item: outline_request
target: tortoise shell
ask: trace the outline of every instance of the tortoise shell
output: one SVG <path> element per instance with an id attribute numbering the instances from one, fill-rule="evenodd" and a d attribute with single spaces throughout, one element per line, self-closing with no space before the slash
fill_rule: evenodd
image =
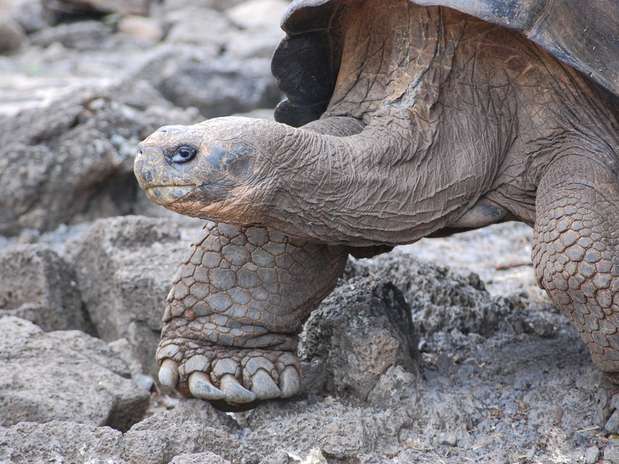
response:
<path id="1" fill-rule="evenodd" d="M 619 97 L 619 0 L 414 0 L 417 5 L 448 7 L 491 23 L 518 31 L 560 60 L 578 70 L 615 95 Z M 272 62 L 272 71 L 287 98 L 278 105 L 275 112 L 275 120 L 297 127 L 318 118 L 326 109 L 333 91 L 338 72 L 341 54 L 341 33 L 338 29 L 338 15 L 347 3 L 360 0 L 295 0 L 289 7 L 282 21 L 282 28 L 287 34 L 275 52 Z"/>

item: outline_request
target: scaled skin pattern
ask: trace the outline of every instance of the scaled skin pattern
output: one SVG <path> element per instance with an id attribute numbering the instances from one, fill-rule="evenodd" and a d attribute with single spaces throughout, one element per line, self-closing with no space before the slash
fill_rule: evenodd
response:
<path id="1" fill-rule="evenodd" d="M 524 221 L 535 228 L 533 258 L 538 283 L 571 319 L 588 347 L 595 363 L 612 381 L 619 375 L 619 175 L 616 64 L 594 61 L 618 48 L 616 40 L 591 58 L 580 40 L 597 40 L 619 31 L 617 0 L 599 0 L 608 6 L 603 15 L 593 5 L 586 14 L 602 17 L 585 39 L 557 28 L 556 14 L 563 14 L 561 21 L 586 21 L 576 10 L 556 11 L 548 8 L 572 2 L 517 1 L 502 9 L 491 8 L 493 1 L 448 1 L 446 7 L 420 5 L 404 0 L 305 0 L 292 3 L 283 25 L 288 35 L 274 56 L 273 70 L 288 98 L 276 109 L 276 122 L 233 117 L 213 119 L 196 125 L 163 127 L 142 142 L 134 171 L 150 200 L 182 214 L 208 219 L 204 236 L 180 268 L 165 309 L 162 338 L 158 353 L 160 382 L 188 395 L 230 405 L 252 405 L 259 400 L 294 396 L 301 387 L 301 373 L 295 351 L 298 332 L 312 309 L 332 290 L 349 254 L 367 256 L 430 236 L 440 236 L 508 220 Z M 473 2 L 480 10 L 467 9 Z"/>

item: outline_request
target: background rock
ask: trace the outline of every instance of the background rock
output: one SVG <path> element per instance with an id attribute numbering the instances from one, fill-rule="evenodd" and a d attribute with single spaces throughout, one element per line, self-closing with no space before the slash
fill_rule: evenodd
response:
<path id="1" fill-rule="evenodd" d="M 357 460 L 361 462 L 375 453 L 373 450 L 381 449 L 381 453 L 398 453 L 400 449 L 399 438 L 400 431 L 410 423 L 409 412 L 410 404 L 401 405 L 399 409 L 385 409 L 363 404 L 351 405 L 346 401 L 340 401 L 328 396 L 320 401 L 300 400 L 293 402 L 276 402 L 268 403 L 252 412 L 247 419 L 246 431 L 240 448 L 232 460 L 236 462 L 244 458 L 258 461 L 263 458 L 272 457 L 277 452 L 285 452 L 290 456 L 295 456 L 303 462 L 315 462 L 308 456 L 321 454 L 334 461 L 353 462 Z M 295 459 L 290 462 L 299 462 Z"/>
<path id="2" fill-rule="evenodd" d="M 74 272 L 64 260 L 49 248 L 39 245 L 12 247 L 0 253 L 0 314 L 14 316 L 30 320 L 46 331 L 55 330 L 77 329 L 87 332 L 91 330 L 82 310 L 82 304 Z"/>
<path id="3" fill-rule="evenodd" d="M 26 40 L 25 33 L 19 24 L 15 21 L 8 17 L 0 17 L 0 54 L 13 53 L 20 49 Z"/>
<path id="4" fill-rule="evenodd" d="M 278 31 L 281 20 L 290 3 L 284 0 L 249 0 L 231 8 L 226 13 L 231 20 L 239 27 L 246 30 L 257 32 L 269 32 Z"/>
<path id="5" fill-rule="evenodd" d="M 168 33 L 165 40 L 172 43 L 184 43 L 210 47 L 214 48 L 218 51 L 222 49 L 235 28 L 226 15 L 218 11 L 197 6 L 195 7 L 186 7 L 170 12 L 166 17 L 169 29 Z"/>
<path id="6" fill-rule="evenodd" d="M 161 70 L 155 86 L 168 100 L 181 107 L 194 106 L 207 118 L 246 111 L 263 107 L 272 107 L 282 98 L 275 80 L 271 74 L 269 61 L 265 59 L 256 59 L 240 61 L 232 59 L 198 62 L 191 60 L 174 62 Z"/>
<path id="7" fill-rule="evenodd" d="M 186 453 L 195 453 L 210 452 L 222 456 L 239 456 L 236 452 L 239 446 L 237 434 L 238 430 L 234 422 L 223 413 L 217 411 L 207 403 L 199 400 L 186 400 L 179 403 L 177 407 L 170 411 L 160 412 L 149 417 L 131 428 L 123 437 L 124 459 L 131 464 L 156 463 L 167 463 L 175 456 Z"/>
<path id="8" fill-rule="evenodd" d="M 228 53 L 237 57 L 246 59 L 254 57 L 271 58 L 276 46 L 284 36 L 280 28 L 280 22 L 289 3 L 283 0 L 249 0 L 229 9 L 226 13 L 233 24 L 237 26 L 240 30 L 230 36 L 225 48 Z"/>
<path id="9" fill-rule="evenodd" d="M 0 427 L 0 462 L 14 464 L 26 464 L 60 462 L 82 463 L 91 462 L 105 462 L 111 464 L 126 464 L 120 457 L 122 433 L 111 428 L 71 422 L 53 421 L 42 424 L 27 422 L 22 422 L 10 428 Z"/>
<path id="10" fill-rule="evenodd" d="M 146 15 L 149 11 L 151 0 L 45 0 L 45 4 L 46 8 L 59 14 L 68 15 L 82 15 L 92 13 L 109 13 Z"/>
<path id="11" fill-rule="evenodd" d="M 188 6 L 191 7 L 198 7 L 208 9 L 214 9 L 219 11 L 223 11 L 242 3 L 247 0 L 166 0 L 163 7 L 167 10 L 174 10 L 183 8 Z"/>
<path id="12" fill-rule="evenodd" d="M 224 459 L 219 456 L 209 452 L 204 453 L 190 454 L 177 455 L 169 464 L 230 464 L 230 462 Z"/>
<path id="13" fill-rule="evenodd" d="M 488 337 L 499 331 L 514 333 L 533 333 L 545 337 L 555 337 L 559 316 L 550 305 L 544 305 L 550 312 L 539 312 L 540 303 L 531 302 L 526 292 L 515 292 L 505 296 L 494 296 L 488 290 L 478 274 L 455 272 L 446 267 L 418 260 L 413 256 L 400 250 L 395 250 L 390 253 L 379 256 L 371 260 L 352 260 L 348 267 L 348 275 L 365 275 L 372 273 L 394 283 L 402 292 L 411 308 L 413 323 L 418 331 L 421 343 L 425 350 L 436 351 L 455 344 L 459 349 L 474 343 L 480 337 Z"/>
<path id="14" fill-rule="evenodd" d="M 122 430 L 141 419 L 148 404 L 149 394 L 137 388 L 129 378 L 127 366 L 101 341 L 78 331 L 59 331 L 46 333 L 28 321 L 12 317 L 0 318 L 0 331 L 3 335 L 0 344 L 0 425 L 11 425 L 21 422 L 46 422 L 56 420 L 66 420 L 95 425 L 107 425 Z"/>
<path id="15" fill-rule="evenodd" d="M 128 35 L 139 41 L 149 44 L 153 44 L 159 42 L 163 37 L 163 31 L 161 26 L 157 21 L 152 19 L 134 15 L 130 15 L 121 19 L 118 24 L 118 31 Z"/>
<path id="16" fill-rule="evenodd" d="M 159 340 L 160 321 L 166 298 L 171 286 L 171 279 L 183 257 L 190 252 L 189 244 L 183 239 L 178 226 L 168 220 L 129 216 L 97 221 L 76 246 L 72 261 L 75 267 L 84 303 L 97 332 L 105 340 L 112 341 L 125 337 L 146 371 L 154 367 L 154 351 Z"/>
<path id="17" fill-rule="evenodd" d="M 30 34 L 49 26 L 50 19 L 44 10 L 41 0 L 2 0 L 0 3 L 0 17 L 9 18 L 17 23 L 26 34 Z"/>
<path id="18" fill-rule="evenodd" d="M 96 50 L 106 43 L 111 31 L 110 27 L 98 21 L 83 21 L 60 25 L 39 31 L 31 36 L 31 40 L 34 45 L 41 47 L 47 47 L 53 44 L 60 44 L 65 48 L 85 51 L 90 50 Z"/>
<path id="19" fill-rule="evenodd" d="M 99 92 L 88 92 L 66 99 L 56 101 L 47 108 L 23 112 L 16 117 L 0 117 L 0 233 L 13 234 L 26 227 L 47 231 L 63 223 L 131 213 L 139 193 L 132 168 L 136 143 L 167 122 L 187 122 L 191 116 L 180 111 L 140 111 L 118 102 Z"/>
<path id="20" fill-rule="evenodd" d="M 420 261 L 396 251 L 395 252 L 380 256 L 368 263 L 370 271 L 389 279 L 402 291 L 411 307 L 414 320 L 421 333 L 427 336 L 439 331 L 456 328 L 464 333 L 474 333 L 486 336 L 496 332 L 500 323 L 511 310 L 503 301 L 493 298 L 486 290 L 484 284 L 477 274 L 471 273 L 467 275 L 452 272 L 447 268 Z"/>

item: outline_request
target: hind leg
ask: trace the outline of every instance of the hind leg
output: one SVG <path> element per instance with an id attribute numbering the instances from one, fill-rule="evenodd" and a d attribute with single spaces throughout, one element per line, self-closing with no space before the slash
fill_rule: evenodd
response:
<path id="1" fill-rule="evenodd" d="M 334 247 L 295 240 L 264 228 L 208 223 L 202 240 L 194 246 L 189 257 L 180 267 L 169 296 L 163 318 L 162 338 L 157 353 L 160 383 L 194 397 L 236 405 L 267 399 L 292 396 L 299 391 L 300 373 L 296 355 L 297 335 L 309 313 L 333 288 L 345 265 L 348 252 L 342 247 Z"/>
<path id="2" fill-rule="evenodd" d="M 606 380 L 613 384 L 619 383 L 619 182 L 611 170 L 586 158 L 576 157 L 566 157 L 552 164 L 539 185 L 536 204 L 536 217 L 533 252 L 533 260 L 538 281 L 546 290 L 554 303 L 570 317 L 590 351 L 594 363 L 606 376 Z"/>

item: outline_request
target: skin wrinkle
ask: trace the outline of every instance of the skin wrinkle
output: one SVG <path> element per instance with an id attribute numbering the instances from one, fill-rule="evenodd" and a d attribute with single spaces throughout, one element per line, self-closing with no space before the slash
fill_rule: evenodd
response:
<path id="1" fill-rule="evenodd" d="M 329 106 L 333 111 L 332 115 L 337 115 L 337 109 L 340 104 L 345 101 L 354 87 L 352 84 L 337 100 L 335 90 Z M 362 34 L 363 40 L 357 41 L 360 37 L 355 37 L 354 43 L 364 44 L 366 49 L 365 53 L 363 54 L 368 55 L 367 51 L 370 45 L 370 38 L 368 34 Z M 359 68 L 351 75 L 360 76 L 361 74 L 361 70 L 365 64 L 361 62 L 358 64 Z M 338 78 L 336 84 L 336 89 L 341 87 L 340 76 L 344 76 L 346 74 L 338 74 Z M 348 111 L 344 110 L 341 115 L 348 116 Z"/>

